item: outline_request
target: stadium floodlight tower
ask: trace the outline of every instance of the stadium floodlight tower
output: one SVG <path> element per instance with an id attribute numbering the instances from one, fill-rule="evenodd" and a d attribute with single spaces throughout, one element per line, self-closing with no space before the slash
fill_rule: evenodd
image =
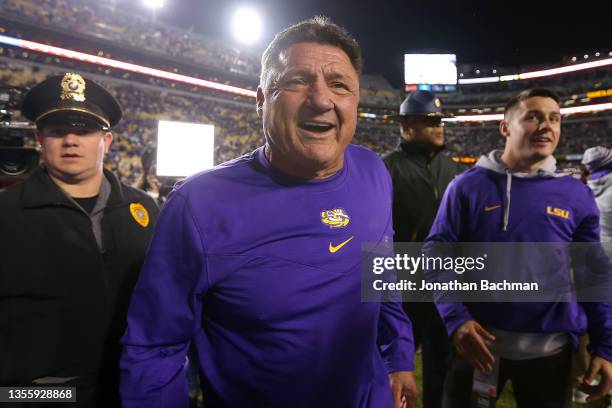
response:
<path id="1" fill-rule="evenodd" d="M 260 16 L 254 9 L 244 7 L 236 10 L 232 21 L 232 25 L 235 38 L 240 42 L 246 44 L 253 44 L 257 42 L 261 35 L 262 22 Z"/>
<path id="2" fill-rule="evenodd" d="M 162 8 L 164 6 L 165 0 L 144 0 L 145 5 L 146 5 L 154 10 Z"/>
<path id="3" fill-rule="evenodd" d="M 151 9 L 151 12 L 152 20 L 156 20 L 156 12 L 164 6 L 165 0 L 144 0 L 145 5 Z"/>

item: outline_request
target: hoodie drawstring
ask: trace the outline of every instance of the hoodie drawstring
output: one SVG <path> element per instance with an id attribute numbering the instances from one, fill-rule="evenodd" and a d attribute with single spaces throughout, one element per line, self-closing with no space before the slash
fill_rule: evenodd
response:
<path id="1" fill-rule="evenodd" d="M 509 216 L 510 206 L 511 194 L 512 174 L 510 170 L 506 169 L 507 178 L 506 195 L 506 204 L 504 210 L 504 222 L 503 231 L 507 231 L 507 227 L 509 222 Z"/>

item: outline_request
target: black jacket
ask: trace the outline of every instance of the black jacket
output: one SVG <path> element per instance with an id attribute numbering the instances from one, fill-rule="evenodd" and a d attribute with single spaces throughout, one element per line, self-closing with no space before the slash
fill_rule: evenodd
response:
<path id="1" fill-rule="evenodd" d="M 441 153 L 441 149 L 433 152 L 430 147 L 417 143 L 409 142 L 402 140 L 397 149 L 386 155 L 383 159 L 392 177 L 394 193 L 393 202 L 393 220 L 395 235 L 394 242 L 420 242 L 424 241 L 435 218 L 442 197 L 447 186 L 454 177 L 463 171 L 463 167 Z"/>
<path id="2" fill-rule="evenodd" d="M 105 177 L 110 183 L 111 191 L 101 220 L 102 250 L 97 244 L 89 216 L 60 190 L 41 167 L 26 181 L 0 193 L 0 385 L 27 383 L 42 377 L 90 377 L 95 382 L 114 383 L 118 382 L 119 339 L 125 330 L 127 306 L 158 216 L 157 204 L 145 193 L 121 184 L 112 173 L 105 171 Z M 145 208 L 149 218 L 147 227 L 144 212 L 132 203 L 139 203 Z"/>

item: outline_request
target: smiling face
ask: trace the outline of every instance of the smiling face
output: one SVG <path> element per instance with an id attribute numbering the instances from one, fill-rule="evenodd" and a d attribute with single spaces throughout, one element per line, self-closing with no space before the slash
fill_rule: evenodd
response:
<path id="1" fill-rule="evenodd" d="M 560 108 L 557 102 L 550 97 L 534 96 L 519 102 L 517 106 L 510 110 L 500 124 L 500 131 L 506 138 L 506 142 L 503 159 L 513 170 L 515 166 L 524 167 L 515 170 L 524 170 L 526 166 L 531 166 L 544 160 L 553 154 L 559 142 L 561 119 Z"/>
<path id="2" fill-rule="evenodd" d="M 37 138 L 42 147 L 42 159 L 50 175 L 55 178 L 69 184 L 84 183 L 102 174 L 102 170 L 104 155 L 108 150 L 112 140 L 112 134 L 103 130 L 86 128 L 82 129 L 65 126 L 45 126 L 42 130 L 37 132 Z"/>
<path id="3" fill-rule="evenodd" d="M 358 74 L 346 53 L 336 46 L 308 42 L 294 43 L 280 53 L 279 60 L 269 73 L 263 84 L 264 88 L 258 88 L 257 99 L 258 110 L 263 118 L 263 128 L 266 141 L 266 154 L 272 166 L 285 173 L 300 178 L 322 178 L 330 176 L 342 168 L 344 151 L 355 133 L 357 118 L 357 107 L 359 100 L 359 81 Z"/>

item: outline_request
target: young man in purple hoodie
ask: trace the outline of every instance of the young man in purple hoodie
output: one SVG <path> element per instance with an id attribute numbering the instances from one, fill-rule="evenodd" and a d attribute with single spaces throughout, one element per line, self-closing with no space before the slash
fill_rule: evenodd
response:
<path id="1" fill-rule="evenodd" d="M 361 302 L 360 242 L 392 242 L 391 181 L 382 161 L 369 150 L 349 144 L 356 129 L 361 57 L 357 43 L 345 30 L 323 18 L 315 18 L 292 26 L 278 34 L 263 54 L 261 82 L 257 95 L 257 110 L 263 121 L 264 146 L 253 152 L 194 176 L 175 189 L 166 203 L 130 305 L 122 359 L 121 395 L 124 407 L 162 407 L 174 408 L 187 407 L 186 354 L 191 342 L 195 344 L 206 407 L 399 407 L 402 402 L 413 408 L 418 393 L 413 376 L 413 348 L 410 323 L 398 303 Z"/>
<path id="2" fill-rule="evenodd" d="M 558 96 L 547 89 L 531 89 L 509 100 L 499 130 L 506 139 L 505 151 L 494 151 L 482 157 L 475 167 L 459 176 L 449 185 L 427 240 L 431 242 L 599 242 L 598 211 L 592 194 L 579 180 L 557 173 L 553 153 L 559 141 L 561 118 Z M 470 406 L 474 369 L 490 373 L 494 366 L 493 348 L 499 357 L 497 387 L 500 393 L 506 381 L 511 379 L 518 407 L 558 408 L 571 407 L 571 344 L 588 329 L 590 336 L 591 361 L 583 386 L 592 401 L 605 395 L 612 384 L 612 307 L 609 302 L 575 303 L 468 303 L 437 303 L 455 347 L 455 355 L 446 379 L 443 406 L 462 408 Z M 598 386 L 588 385 L 598 375 L 602 375 Z M 564 210 L 557 214 L 548 208 Z"/>

